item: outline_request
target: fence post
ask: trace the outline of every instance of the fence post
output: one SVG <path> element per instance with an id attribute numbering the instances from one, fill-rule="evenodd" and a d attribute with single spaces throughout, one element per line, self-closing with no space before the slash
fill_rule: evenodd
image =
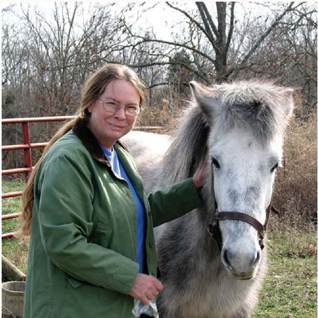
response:
<path id="1" fill-rule="evenodd" d="M 32 169 L 32 161 L 31 142 L 30 137 L 29 122 L 26 122 L 22 123 L 23 144 L 28 144 L 28 148 L 24 149 L 24 162 L 26 167 Z M 26 181 L 28 180 L 30 173 L 29 171 L 26 175 Z"/>

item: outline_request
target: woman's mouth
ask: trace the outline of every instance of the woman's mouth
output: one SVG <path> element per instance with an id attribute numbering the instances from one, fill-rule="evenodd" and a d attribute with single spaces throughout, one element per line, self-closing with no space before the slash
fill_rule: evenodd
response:
<path id="1" fill-rule="evenodd" d="M 116 125 L 116 124 L 109 123 L 109 125 L 111 125 L 113 129 L 115 129 L 120 130 L 125 128 L 125 126 Z"/>

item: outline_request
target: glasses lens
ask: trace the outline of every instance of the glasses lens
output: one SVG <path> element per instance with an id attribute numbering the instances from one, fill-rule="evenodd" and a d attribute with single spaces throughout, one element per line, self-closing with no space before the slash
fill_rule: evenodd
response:
<path id="1" fill-rule="evenodd" d="M 114 103 L 104 102 L 103 105 L 104 109 L 108 112 L 112 113 L 116 113 L 118 109 L 116 104 Z"/>
<path id="2" fill-rule="evenodd" d="M 126 108 L 125 106 L 125 111 L 126 115 L 131 116 L 137 116 L 140 112 L 140 107 L 138 106 L 127 106 Z"/>

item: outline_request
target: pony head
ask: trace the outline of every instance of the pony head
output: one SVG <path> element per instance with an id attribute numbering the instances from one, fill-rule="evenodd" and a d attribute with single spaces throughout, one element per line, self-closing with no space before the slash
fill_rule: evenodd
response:
<path id="1" fill-rule="evenodd" d="M 232 84 L 224 84 L 206 87 L 194 82 L 190 84 L 194 98 L 210 128 L 207 144 L 210 166 L 204 191 L 211 193 L 208 205 L 211 209 L 211 219 L 215 214 L 215 208 L 224 214 L 230 212 L 243 213 L 255 219 L 264 226 L 266 218 L 266 209 L 270 205 L 276 169 L 280 166 L 282 158 L 283 133 L 293 109 L 292 89 L 279 87 L 268 83 L 243 81 Z M 221 256 L 222 262 L 230 275 L 236 279 L 250 279 L 254 277 L 262 257 L 258 231 L 248 223 L 236 220 L 225 219 L 218 221 L 222 238 Z"/>

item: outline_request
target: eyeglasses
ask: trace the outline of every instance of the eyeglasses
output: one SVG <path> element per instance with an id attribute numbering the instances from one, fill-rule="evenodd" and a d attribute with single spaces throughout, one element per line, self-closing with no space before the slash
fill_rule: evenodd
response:
<path id="1" fill-rule="evenodd" d="M 116 102 L 110 101 L 103 101 L 99 99 L 97 99 L 103 106 L 104 110 L 110 113 L 114 113 L 113 114 L 119 111 L 122 107 L 119 106 Z M 125 114 L 128 116 L 134 117 L 138 115 L 140 113 L 141 109 L 138 105 L 129 105 L 124 107 Z"/>

